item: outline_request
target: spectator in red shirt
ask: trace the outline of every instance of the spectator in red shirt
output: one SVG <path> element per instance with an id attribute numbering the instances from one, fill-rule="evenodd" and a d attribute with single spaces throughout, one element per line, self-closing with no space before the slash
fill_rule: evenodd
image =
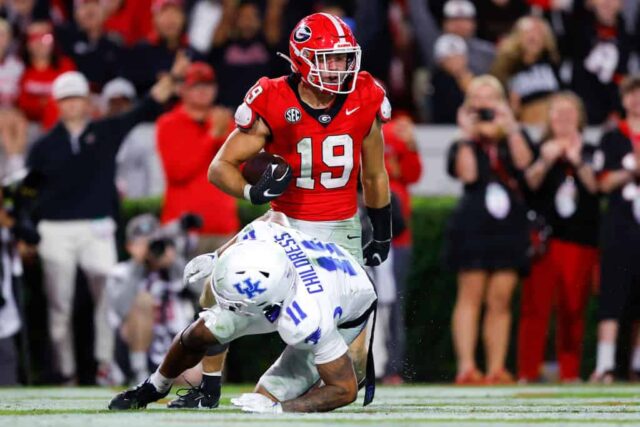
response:
<path id="1" fill-rule="evenodd" d="M 31 23 L 27 28 L 27 38 L 25 63 L 26 68 L 20 82 L 20 94 L 18 98 L 18 106 L 26 115 L 30 121 L 41 122 L 44 116 L 45 108 L 50 98 L 52 85 L 56 77 L 67 71 L 74 70 L 75 66 L 71 60 L 56 53 L 55 44 L 51 23 L 43 21 Z"/>
<path id="2" fill-rule="evenodd" d="M 202 216 L 204 223 L 196 250 L 198 253 L 211 252 L 232 237 L 239 227 L 236 199 L 224 193 L 216 187 L 210 185 L 207 179 L 207 171 L 210 162 L 225 140 L 233 125 L 230 113 L 225 109 L 212 106 L 217 90 L 213 68 L 202 62 L 195 62 L 188 66 L 181 96 L 183 102 L 172 110 L 160 117 L 157 123 L 157 143 L 164 169 L 167 187 L 161 218 L 163 223 L 176 219 L 186 212 L 191 212 Z"/>
<path id="3" fill-rule="evenodd" d="M 417 181 L 422 173 L 422 167 L 419 155 L 416 150 L 414 125 L 410 117 L 406 115 L 399 115 L 383 127 L 383 133 L 385 141 L 385 164 L 389 177 L 390 190 L 399 200 L 403 217 L 408 224 L 411 217 L 410 195 L 407 186 Z M 396 286 L 396 302 L 392 307 L 389 319 L 388 360 L 384 379 L 384 383 L 397 384 L 402 382 L 401 374 L 405 348 L 404 297 L 407 275 L 411 264 L 412 242 L 411 229 L 408 227 L 393 238 L 393 267 Z"/>
<path id="4" fill-rule="evenodd" d="M 102 0 L 102 4 L 105 9 L 107 19 L 105 23 L 105 27 L 108 33 L 118 35 L 123 43 L 127 45 L 132 45 L 144 38 L 148 35 L 152 28 L 151 9 L 152 0 Z"/>

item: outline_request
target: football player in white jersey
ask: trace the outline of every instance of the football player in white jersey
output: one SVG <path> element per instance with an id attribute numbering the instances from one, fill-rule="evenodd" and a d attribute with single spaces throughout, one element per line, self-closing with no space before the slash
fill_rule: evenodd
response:
<path id="1" fill-rule="evenodd" d="M 373 285 L 355 258 L 337 244 L 324 242 L 286 226 L 286 216 L 270 211 L 262 218 L 253 222 L 215 253 L 202 255 L 193 259 L 185 270 L 185 281 L 207 280 L 216 301 L 214 306 L 200 313 L 200 318 L 177 336 L 159 369 L 141 384 L 114 397 L 108 407 L 114 410 L 143 408 L 167 395 L 175 378 L 198 363 L 210 345 L 228 343 L 242 336 L 277 332 L 287 345 L 282 354 L 260 379 L 254 391 L 231 400 L 244 411 L 267 413 L 329 411 L 352 403 L 356 398 L 359 383 L 367 377 L 365 404 L 373 399 L 373 385 L 364 336 L 368 319 L 374 314 L 377 297 Z"/>

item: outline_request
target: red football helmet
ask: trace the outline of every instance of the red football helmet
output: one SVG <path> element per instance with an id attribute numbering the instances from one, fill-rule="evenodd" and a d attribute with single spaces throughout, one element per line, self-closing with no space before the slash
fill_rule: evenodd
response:
<path id="1" fill-rule="evenodd" d="M 357 75 L 360 69 L 361 50 L 350 28 L 339 17 L 326 13 L 316 13 L 303 18 L 292 31 L 289 44 L 290 60 L 293 71 L 300 74 L 303 81 L 321 90 L 339 94 L 346 94 L 352 92 L 355 88 Z"/>

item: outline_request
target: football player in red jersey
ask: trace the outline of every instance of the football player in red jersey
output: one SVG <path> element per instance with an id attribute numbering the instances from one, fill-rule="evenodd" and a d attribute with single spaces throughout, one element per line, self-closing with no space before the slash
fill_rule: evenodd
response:
<path id="1" fill-rule="evenodd" d="M 234 116 L 238 129 L 228 138 L 209 168 L 209 180 L 228 194 L 248 199 L 255 204 L 271 203 L 272 209 L 286 214 L 293 226 L 311 235 L 338 243 L 368 265 L 377 265 L 385 259 L 389 250 L 390 229 L 389 185 L 384 163 L 384 147 L 380 124 L 390 118 L 391 108 L 382 88 L 367 72 L 359 72 L 361 51 L 349 27 L 334 15 L 319 13 L 304 18 L 294 29 L 290 37 L 290 58 L 293 74 L 274 79 L 262 78 L 250 90 Z M 283 157 L 292 168 L 291 182 L 275 180 L 268 169 L 256 186 L 249 185 L 239 171 L 239 165 L 263 149 Z M 361 249 L 360 226 L 357 217 L 357 188 L 359 175 L 362 179 L 365 201 L 374 229 L 374 240 Z"/>
<path id="2" fill-rule="evenodd" d="M 289 51 L 293 74 L 274 79 L 262 78 L 250 89 L 235 114 L 237 129 L 230 135 L 209 166 L 209 180 L 225 192 L 256 204 L 271 202 L 272 210 L 285 214 L 291 226 L 319 239 L 340 244 L 362 263 L 372 266 L 379 265 L 387 258 L 391 239 L 391 215 L 389 183 L 384 163 L 384 144 L 381 129 L 382 123 L 390 119 L 391 108 L 383 89 L 370 74 L 360 71 L 361 50 L 348 26 L 340 18 L 324 13 L 317 13 L 306 17 L 297 24 L 290 36 Z M 189 408 L 216 405 L 220 387 L 219 378 L 224 359 L 223 347 L 209 349 L 203 363 L 204 379 L 202 384 L 172 402 L 169 407 Z M 275 178 L 269 167 L 255 185 L 250 185 L 241 174 L 239 165 L 262 150 L 282 156 L 292 168 L 283 177 Z M 361 178 L 367 212 L 373 227 L 373 239 L 362 248 L 360 223 L 357 213 L 357 189 L 359 176 Z M 213 305 L 212 296 L 206 285 L 201 304 L 206 308 Z M 363 333 L 356 351 L 367 351 Z M 212 375 L 218 376 L 214 389 Z M 199 273 L 185 271 L 185 276 Z"/>

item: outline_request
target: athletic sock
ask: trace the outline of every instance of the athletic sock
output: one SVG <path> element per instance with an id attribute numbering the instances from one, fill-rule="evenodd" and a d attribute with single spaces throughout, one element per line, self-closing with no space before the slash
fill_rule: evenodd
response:
<path id="1" fill-rule="evenodd" d="M 633 352 L 631 362 L 631 369 L 635 372 L 636 372 L 640 373 L 640 346 L 635 346 Z"/>
<path id="2" fill-rule="evenodd" d="M 130 364 L 132 371 L 136 372 L 147 371 L 147 352 L 142 351 L 129 352 L 129 358 Z"/>
<path id="3" fill-rule="evenodd" d="M 221 393 L 221 371 L 206 373 L 208 372 L 203 372 L 201 387 L 203 391 L 213 397 L 219 398 Z"/>
<path id="4" fill-rule="evenodd" d="M 154 386 L 158 392 L 163 393 L 170 389 L 174 380 L 166 377 L 160 373 L 159 368 L 150 376 L 149 380 Z"/>
<path id="5" fill-rule="evenodd" d="M 599 342 L 597 346 L 597 354 L 596 373 L 602 374 L 606 372 L 614 370 L 615 366 L 615 353 L 616 347 L 614 343 L 606 342 Z"/>

